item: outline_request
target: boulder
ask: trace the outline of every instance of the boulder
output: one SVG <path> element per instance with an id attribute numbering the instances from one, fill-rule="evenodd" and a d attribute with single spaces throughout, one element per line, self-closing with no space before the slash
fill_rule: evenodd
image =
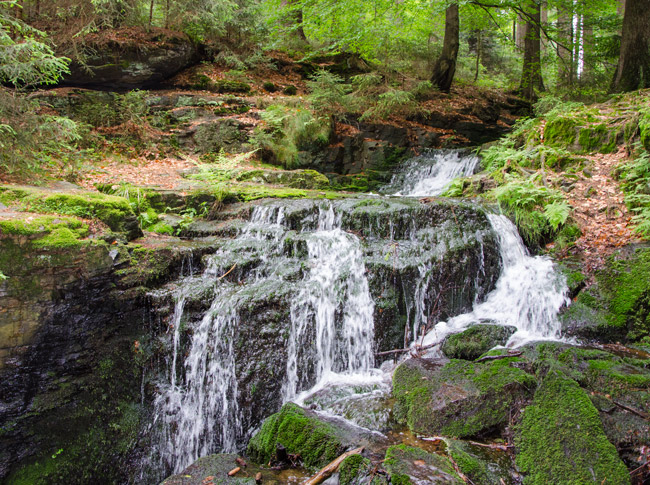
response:
<path id="1" fill-rule="evenodd" d="M 409 359 L 396 369 L 393 376 L 393 395 L 397 401 L 394 410 L 396 419 L 410 428 L 415 433 L 426 435 L 443 435 L 453 437 L 471 437 L 507 425 L 514 410 L 524 405 L 532 395 L 536 386 L 536 378 L 519 367 L 525 367 L 526 363 L 518 357 L 510 357 L 483 363 L 475 363 L 459 360 L 445 361 L 426 359 Z"/>
<path id="2" fill-rule="evenodd" d="M 448 336 L 444 341 L 442 345 L 442 351 L 448 358 L 452 358 L 468 360 L 474 360 L 494 347 L 500 345 L 504 345 L 508 340 L 517 330 L 515 326 L 506 326 L 486 324 L 474 325 L 459 333 Z"/>
<path id="3" fill-rule="evenodd" d="M 100 32 L 85 37 L 85 55 L 73 57 L 70 66 L 70 74 L 65 76 L 64 81 L 68 85 L 134 89 L 154 85 L 169 78 L 185 68 L 200 60 L 198 47 L 185 34 L 155 29 L 148 33 L 141 29 L 115 30 L 111 39 Z"/>
<path id="4" fill-rule="evenodd" d="M 517 451 L 516 462 L 518 467 L 525 475 L 525 483 L 530 484 L 563 483 L 601 483 L 624 484 L 630 483 L 629 472 L 618 455 L 616 449 L 607 439 L 597 412 L 586 392 L 574 381 L 558 370 L 550 370 L 535 395 L 533 403 L 524 410 L 521 424 L 518 428 L 516 441 Z"/>
<path id="5" fill-rule="evenodd" d="M 459 485 L 465 483 L 458 475 L 451 461 L 443 456 L 427 452 L 422 449 L 402 444 L 403 445 L 392 446 L 387 449 L 384 462 L 385 469 L 390 474 L 391 484 L 403 485 L 410 484 L 436 484 Z"/>

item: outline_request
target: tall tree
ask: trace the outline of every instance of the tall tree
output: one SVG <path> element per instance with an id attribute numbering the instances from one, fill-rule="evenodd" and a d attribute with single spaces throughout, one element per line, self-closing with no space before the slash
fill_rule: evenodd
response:
<path id="1" fill-rule="evenodd" d="M 525 33 L 524 54 L 520 87 L 519 89 L 522 96 L 527 99 L 531 100 L 536 97 L 535 90 L 544 91 L 541 69 L 541 29 L 540 25 L 541 21 L 541 6 L 539 0 L 526 0 L 524 7 L 525 16 L 526 20 Z"/>
<path id="2" fill-rule="evenodd" d="M 572 85 L 574 80 L 574 64 L 572 44 L 573 40 L 573 10 L 572 5 L 558 5 L 557 10 L 557 28 L 558 46 L 557 50 L 558 58 L 558 85 L 566 87 Z"/>
<path id="3" fill-rule="evenodd" d="M 623 21 L 621 45 L 619 60 L 611 88 L 612 92 L 623 92 L 650 87 L 650 27 L 650 5 L 648 0 L 626 0 Z"/>
<path id="4" fill-rule="evenodd" d="M 287 25 L 296 36 L 302 41 L 306 42 L 307 38 L 304 31 L 303 24 L 303 11 L 301 6 L 297 4 L 296 0 L 282 0 L 281 4 L 288 12 Z"/>
<path id="5" fill-rule="evenodd" d="M 435 63 L 433 68 L 432 81 L 442 92 L 449 92 L 454 78 L 459 47 L 459 35 L 460 29 L 458 3 L 452 3 L 446 8 L 445 32 L 442 51 Z"/>

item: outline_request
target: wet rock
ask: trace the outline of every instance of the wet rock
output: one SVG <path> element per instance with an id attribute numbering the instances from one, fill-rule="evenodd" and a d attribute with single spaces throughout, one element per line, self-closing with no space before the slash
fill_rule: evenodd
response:
<path id="1" fill-rule="evenodd" d="M 515 471 L 514 463 L 507 451 L 495 450 L 466 442 L 457 440 L 448 439 L 446 441 L 448 454 L 464 475 L 470 479 L 472 483 L 488 485 L 498 485 L 520 483 L 521 479 L 520 475 Z"/>
<path id="2" fill-rule="evenodd" d="M 560 371 L 551 370 L 548 374 L 535 394 L 533 403 L 524 410 L 521 424 L 518 428 L 516 443 L 517 449 L 516 464 L 525 475 L 525 482 L 533 484 L 558 483 L 614 483 L 621 484 L 630 483 L 629 472 L 619 457 L 614 446 L 608 441 L 599 418 L 598 412 L 587 395 L 576 382 Z"/>
<path id="3" fill-rule="evenodd" d="M 517 367 L 522 362 L 520 358 L 510 357 L 480 364 L 457 360 L 448 363 L 424 359 L 409 359 L 396 369 L 393 376 L 393 395 L 397 400 L 394 410 L 397 420 L 408 425 L 413 432 L 428 435 L 442 435 L 456 437 L 475 436 L 508 424 L 512 411 L 526 403 L 536 388 L 536 377 Z"/>
<path id="4" fill-rule="evenodd" d="M 405 445 L 390 446 L 386 452 L 385 459 L 383 464 L 386 471 L 390 474 L 391 484 L 413 484 L 417 485 L 434 484 L 463 484 L 464 482 L 457 474 L 451 461 L 447 458 L 437 454 L 429 453 L 421 449 Z"/>
<path id="5" fill-rule="evenodd" d="M 372 466 L 371 461 L 359 454 L 355 454 L 348 457 L 342 462 L 339 468 L 339 481 L 340 485 L 362 485 L 371 482 L 372 478 L 370 477 Z"/>
<path id="6" fill-rule="evenodd" d="M 229 484 L 242 485 L 251 485 L 256 484 L 254 471 L 244 470 L 233 476 L 228 476 L 228 473 L 236 467 L 239 466 L 236 461 L 239 455 L 231 454 L 216 454 L 201 458 L 188 467 L 180 473 L 169 477 L 164 480 L 160 485 L 204 485 L 208 483 L 215 485 L 225 485 Z"/>
<path id="7" fill-rule="evenodd" d="M 472 325 L 468 329 L 456 334 L 448 336 L 444 341 L 441 348 L 442 352 L 449 358 L 455 359 L 474 360 L 495 346 L 504 345 L 508 340 L 516 331 L 516 327 L 510 326 L 492 325 L 487 324 Z"/>

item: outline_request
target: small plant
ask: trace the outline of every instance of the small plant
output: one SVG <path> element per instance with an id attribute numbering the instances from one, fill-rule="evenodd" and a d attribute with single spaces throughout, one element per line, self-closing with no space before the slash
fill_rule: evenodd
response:
<path id="1" fill-rule="evenodd" d="M 359 120 L 363 121 L 376 118 L 386 119 L 392 114 L 402 114 L 410 112 L 416 107 L 415 98 L 413 94 L 406 91 L 392 89 L 379 95 L 376 105 L 365 111 Z"/>
<path id="2" fill-rule="evenodd" d="M 273 82 L 267 81 L 268 82 L 264 82 L 262 87 L 263 87 L 264 90 L 270 93 L 276 92 L 278 89 L 277 87 Z"/>
<path id="3" fill-rule="evenodd" d="M 297 93 L 297 89 L 296 87 L 292 85 L 289 85 L 285 87 L 283 91 L 283 94 L 290 96 L 295 96 Z"/>
<path id="4" fill-rule="evenodd" d="M 311 92 L 309 99 L 315 112 L 322 113 L 331 116 L 341 115 L 347 111 L 348 105 L 346 96 L 352 89 L 349 85 L 344 83 L 342 78 L 338 75 L 325 70 L 319 70 L 312 78 L 307 84 Z"/>

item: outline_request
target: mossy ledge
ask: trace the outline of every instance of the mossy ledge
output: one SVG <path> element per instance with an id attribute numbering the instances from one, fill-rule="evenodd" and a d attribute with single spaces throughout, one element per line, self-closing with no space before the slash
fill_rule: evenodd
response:
<path id="1" fill-rule="evenodd" d="M 77 190 L 64 192 L 28 187 L 22 187 L 0 186 L 0 202 L 15 210 L 51 214 L 57 214 L 75 216 L 86 219 L 96 219 L 107 225 L 112 231 L 124 233 L 128 239 L 133 239 L 142 235 L 137 219 L 129 203 L 125 198 L 93 192 Z"/>
<path id="2" fill-rule="evenodd" d="M 535 395 L 533 403 L 524 410 L 522 421 L 518 429 L 516 443 L 517 449 L 516 464 L 525 475 L 524 484 L 531 485 L 553 483 L 574 483 L 629 484 L 630 480 L 628 471 L 616 452 L 616 448 L 607 440 L 597 411 L 586 392 L 574 381 L 558 370 L 550 370 Z"/>
<path id="3" fill-rule="evenodd" d="M 453 465 L 449 459 L 441 455 L 429 453 L 419 448 L 402 444 L 389 447 L 386 452 L 384 462 L 384 467 L 390 475 L 391 485 L 404 485 L 418 483 L 431 483 L 460 484 L 464 483 L 455 470 Z"/>

